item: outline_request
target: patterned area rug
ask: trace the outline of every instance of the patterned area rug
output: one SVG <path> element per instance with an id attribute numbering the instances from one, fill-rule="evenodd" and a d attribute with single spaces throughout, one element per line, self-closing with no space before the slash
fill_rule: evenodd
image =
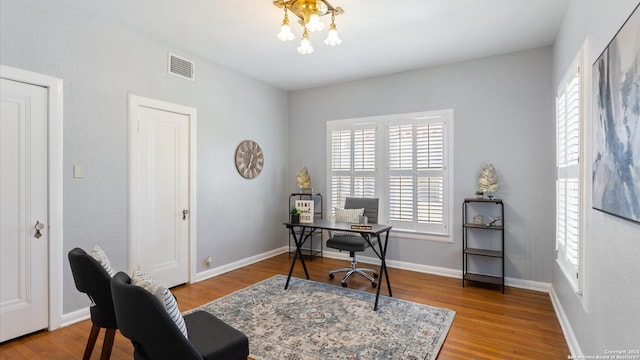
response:
<path id="1" fill-rule="evenodd" d="M 410 302 L 380 295 L 378 311 L 373 311 L 375 294 L 292 277 L 288 290 L 284 290 L 286 276 L 278 275 L 211 302 L 199 308 L 213 314 L 247 335 L 249 339 L 251 357 L 257 360 L 368 359 L 435 359 L 446 337 L 455 315 L 455 311 Z"/>

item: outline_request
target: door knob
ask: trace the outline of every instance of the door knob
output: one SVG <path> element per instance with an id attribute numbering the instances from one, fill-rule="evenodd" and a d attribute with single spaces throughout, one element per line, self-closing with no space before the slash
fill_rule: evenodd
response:
<path id="1" fill-rule="evenodd" d="M 41 231 L 41 230 L 45 228 L 45 225 L 37 221 L 34 227 L 35 227 L 36 230 L 34 236 L 37 240 L 38 239 L 42 236 Z"/>

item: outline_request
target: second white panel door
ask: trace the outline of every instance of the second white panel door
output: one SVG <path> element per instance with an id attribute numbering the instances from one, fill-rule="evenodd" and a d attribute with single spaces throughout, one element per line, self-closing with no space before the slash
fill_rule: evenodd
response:
<path id="1" fill-rule="evenodd" d="M 137 146 L 131 150 L 137 152 L 137 169 L 132 169 L 134 173 L 132 191 L 132 196 L 137 199 L 132 216 L 132 252 L 132 265 L 168 287 L 178 285 L 189 281 L 189 248 L 190 244 L 189 223 L 190 219 L 189 192 L 189 153 L 190 115 L 173 111 L 169 108 L 138 103 L 134 102 L 134 111 L 138 121 Z"/>

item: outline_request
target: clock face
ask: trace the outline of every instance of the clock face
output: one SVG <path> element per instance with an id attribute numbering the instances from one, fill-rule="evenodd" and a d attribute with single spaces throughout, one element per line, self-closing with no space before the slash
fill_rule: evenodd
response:
<path id="1" fill-rule="evenodd" d="M 256 142 L 249 140 L 245 140 L 240 143 L 236 149 L 235 156 L 235 163 L 237 170 L 242 177 L 249 179 L 254 178 L 260 174 L 264 165 L 264 155 L 260 147 Z"/>

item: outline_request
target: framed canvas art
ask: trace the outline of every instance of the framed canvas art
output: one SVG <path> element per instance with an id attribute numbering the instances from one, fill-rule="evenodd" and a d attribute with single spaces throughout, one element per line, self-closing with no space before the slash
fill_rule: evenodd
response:
<path id="1" fill-rule="evenodd" d="M 640 17 L 639 4 L 593 65 L 593 74 L 592 161 L 592 205 L 596 209 L 640 224 Z"/>

